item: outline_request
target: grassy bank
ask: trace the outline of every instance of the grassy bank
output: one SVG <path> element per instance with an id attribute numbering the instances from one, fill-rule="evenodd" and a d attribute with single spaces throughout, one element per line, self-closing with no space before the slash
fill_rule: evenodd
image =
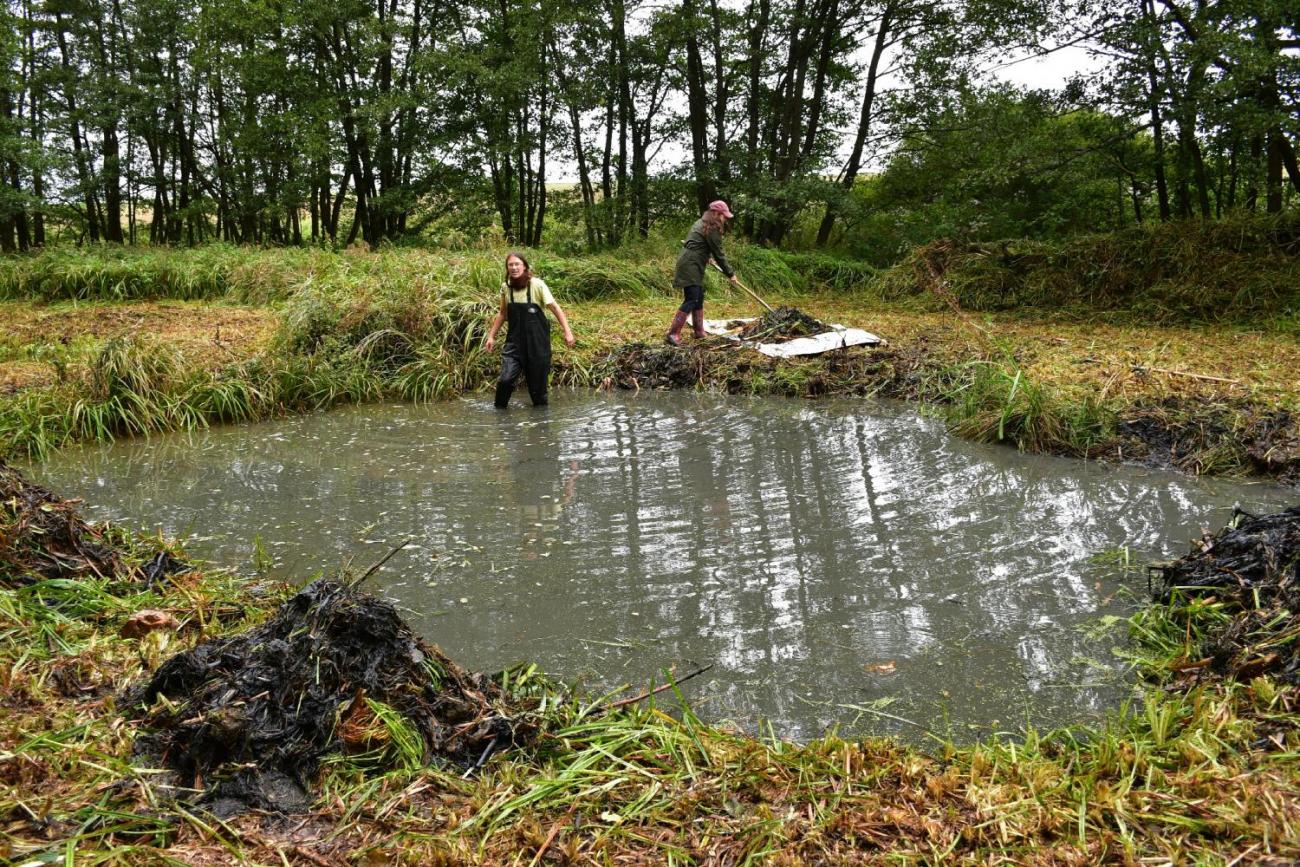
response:
<path id="1" fill-rule="evenodd" d="M 1114 233 L 1081 236 L 1059 243 L 1013 240 L 996 243 L 965 243 L 943 240 L 918 248 L 879 280 L 875 288 L 885 298 L 925 298 L 931 305 L 956 304 L 967 310 L 1062 310 L 1163 323 L 1248 323 L 1258 327 L 1296 331 L 1300 309 L 1300 218 L 1289 215 L 1273 217 L 1242 216 L 1220 221 L 1195 220 L 1145 224 Z"/>
<path id="2" fill-rule="evenodd" d="M 669 284 L 674 251 L 654 244 L 579 259 L 537 251 L 532 261 L 573 317 L 580 345 L 556 350 L 555 380 L 578 387 L 684 387 L 791 396 L 874 395 L 918 401 L 935 409 L 957 435 L 1039 451 L 1112 460 L 1141 460 L 1200 473 L 1258 475 L 1293 483 L 1300 480 L 1300 346 L 1294 326 L 1294 263 L 1288 226 L 1260 219 L 1241 226 L 1182 224 L 1089 239 L 1013 259 L 952 245 L 919 250 L 913 259 L 882 275 L 852 262 L 732 244 L 743 278 L 773 303 L 793 303 L 821 319 L 866 327 L 889 339 L 889 347 L 779 362 L 708 340 L 673 357 L 656 345 L 676 302 Z M 417 251 L 240 250 L 214 246 L 196 251 L 117 250 L 64 251 L 0 260 L 0 296 L 6 324 L 0 331 L 0 456 L 45 455 L 67 443 L 257 418 L 380 398 L 428 400 L 489 386 L 498 362 L 480 349 L 496 297 L 503 250 L 451 254 Z M 759 313 L 750 297 L 714 282 L 709 289 L 709 315 L 727 317 Z M 1145 277 L 1104 257 L 1122 249 L 1128 263 L 1154 257 Z M 1164 305 L 1176 285 L 1183 298 L 1216 298 L 1210 306 Z M 1230 300 L 1223 287 L 1252 267 Z M 1199 321 L 1213 308 L 1223 321 Z M 1109 279 L 1105 292 L 1087 281 Z"/>
<path id="3" fill-rule="evenodd" d="M 488 864 L 993 863 L 1288 863 L 1300 854 L 1300 738 L 1290 575 L 1300 546 L 1300 515 L 1274 523 L 1285 540 L 1251 560 L 1225 538 L 1231 585 L 1173 592 L 1131 620 L 1132 660 L 1146 684 L 1143 699 L 1116 711 L 1103 726 L 1047 732 L 1017 731 L 968 748 L 940 742 L 922 751 L 887 740 L 824 738 L 802 745 L 720 729 L 698 720 L 673 692 L 618 708 L 613 700 L 567 695 L 529 668 L 496 677 L 505 701 L 526 701 L 537 716 L 538 733 L 523 747 L 493 755 L 477 773 L 429 762 L 411 722 L 377 709 L 358 734 L 353 713 L 336 721 L 351 728 L 311 777 L 309 811 L 290 816 L 254 811 L 219 819 L 176 790 L 157 766 L 131 757 L 141 714 L 126 701 L 123 687 L 140 683 L 176 652 L 220 637 L 242 635 L 271 617 L 288 588 L 245 582 L 217 568 L 184 565 L 184 554 L 166 541 L 80 523 L 69 506 L 0 469 L 6 489 L 0 511 L 0 699 L 0 857 L 15 863 Z M 157 613 L 155 629 L 132 628 L 143 608 Z M 145 719 L 173 715 L 164 698 Z M 185 780 L 203 790 L 221 779 Z"/>

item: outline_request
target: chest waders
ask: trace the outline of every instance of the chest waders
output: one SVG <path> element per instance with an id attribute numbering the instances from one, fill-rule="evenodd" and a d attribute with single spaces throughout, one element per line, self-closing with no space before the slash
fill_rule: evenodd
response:
<path id="1" fill-rule="evenodd" d="M 521 373 L 525 378 L 533 405 L 546 405 L 548 380 L 551 363 L 551 350 L 549 324 L 541 305 L 533 303 L 530 281 L 526 294 L 526 302 L 509 301 L 507 305 L 507 338 L 503 353 L 503 366 L 496 388 L 495 407 L 505 409 Z M 508 289 L 509 298 L 513 299 L 513 292 Z"/>

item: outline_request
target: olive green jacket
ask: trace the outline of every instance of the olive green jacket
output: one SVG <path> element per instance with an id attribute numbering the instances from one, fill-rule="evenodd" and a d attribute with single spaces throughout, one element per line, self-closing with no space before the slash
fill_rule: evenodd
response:
<path id="1" fill-rule="evenodd" d="M 721 235 L 719 231 L 705 233 L 702 220 L 697 220 L 683 243 L 683 247 L 676 264 L 673 284 L 675 288 L 684 288 L 688 286 L 702 286 L 704 281 L 704 273 L 708 265 L 708 261 L 711 257 L 729 279 L 734 273 L 721 249 Z"/>

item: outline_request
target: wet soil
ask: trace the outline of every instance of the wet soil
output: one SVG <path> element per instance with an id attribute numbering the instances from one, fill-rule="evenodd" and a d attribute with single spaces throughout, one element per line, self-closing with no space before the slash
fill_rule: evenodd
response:
<path id="1" fill-rule="evenodd" d="M 322 759 L 329 753 L 369 753 L 380 764 L 398 761 L 397 735 L 381 723 L 377 701 L 397 712 L 419 733 L 422 761 L 476 768 L 493 752 L 527 741 L 535 723 L 521 710 L 509 710 L 502 690 L 486 676 L 469 673 L 417 637 L 389 603 L 335 580 L 316 580 L 284 603 L 270 621 L 244 634 L 209 641 L 167 660 L 145 684 L 132 688 L 124 697 L 125 706 L 142 712 L 135 751 L 142 761 L 169 768 L 181 797 L 224 817 L 252 808 L 296 812 L 309 807 L 309 793 Z"/>
<path id="2" fill-rule="evenodd" d="M 1213 473 L 1224 468 L 1243 468 L 1255 475 L 1274 479 L 1284 484 L 1300 486 L 1300 427 L 1295 416 L 1287 410 L 1267 407 L 1244 400 L 1206 401 L 1170 397 L 1157 403 L 1144 403 L 1133 408 L 1120 420 L 1116 440 L 1105 448 L 1107 455 L 1120 460 L 1135 460 L 1154 467 L 1173 468 L 1197 474 Z"/>
<path id="3" fill-rule="evenodd" d="M 1194 544 L 1191 552 L 1172 563 L 1151 567 L 1159 582 L 1154 595 L 1157 602 L 1180 604 L 1188 598 L 1216 601 L 1225 617 L 1211 633 L 1205 636 L 1185 663 L 1178 667 L 1182 689 L 1206 680 L 1230 679 L 1249 683 L 1262 676 L 1293 685 L 1300 683 L 1300 506 L 1273 514 L 1257 516 L 1238 511 L 1231 523 L 1216 534 L 1208 534 Z M 1300 710 L 1300 699 L 1292 689 L 1277 696 L 1288 716 L 1270 715 L 1256 721 L 1257 748 L 1282 748 L 1284 732 L 1295 727 L 1295 712 Z"/>

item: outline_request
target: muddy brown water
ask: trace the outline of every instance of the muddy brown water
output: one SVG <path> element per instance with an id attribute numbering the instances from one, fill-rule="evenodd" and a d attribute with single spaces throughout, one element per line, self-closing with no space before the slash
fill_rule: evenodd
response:
<path id="1" fill-rule="evenodd" d="M 1287 489 L 1018 453 L 949 437 L 940 422 L 905 407 L 859 401 L 804 402 L 673 393 L 605 394 L 558 392 L 550 408 L 495 412 L 483 397 L 427 406 L 369 405 L 318 415 L 73 450 L 30 470 L 37 479 L 67 495 L 85 497 L 90 514 L 185 537 L 191 552 L 234 567 L 300 582 L 349 560 L 367 568 L 404 539 L 413 542 L 371 579 L 371 586 L 406 608 L 411 625 L 467 668 L 490 671 L 524 659 L 595 692 L 715 665 L 682 689 L 699 716 L 803 740 L 837 727 L 843 734 L 886 733 L 924 742 L 930 733 L 964 742 L 996 732 L 1092 721 L 1130 696 L 1118 624 L 1146 595 L 1145 573 L 1122 568 L 1185 553 L 1189 540 L 1228 521 L 1233 506 L 1271 512 L 1299 499 Z"/>

